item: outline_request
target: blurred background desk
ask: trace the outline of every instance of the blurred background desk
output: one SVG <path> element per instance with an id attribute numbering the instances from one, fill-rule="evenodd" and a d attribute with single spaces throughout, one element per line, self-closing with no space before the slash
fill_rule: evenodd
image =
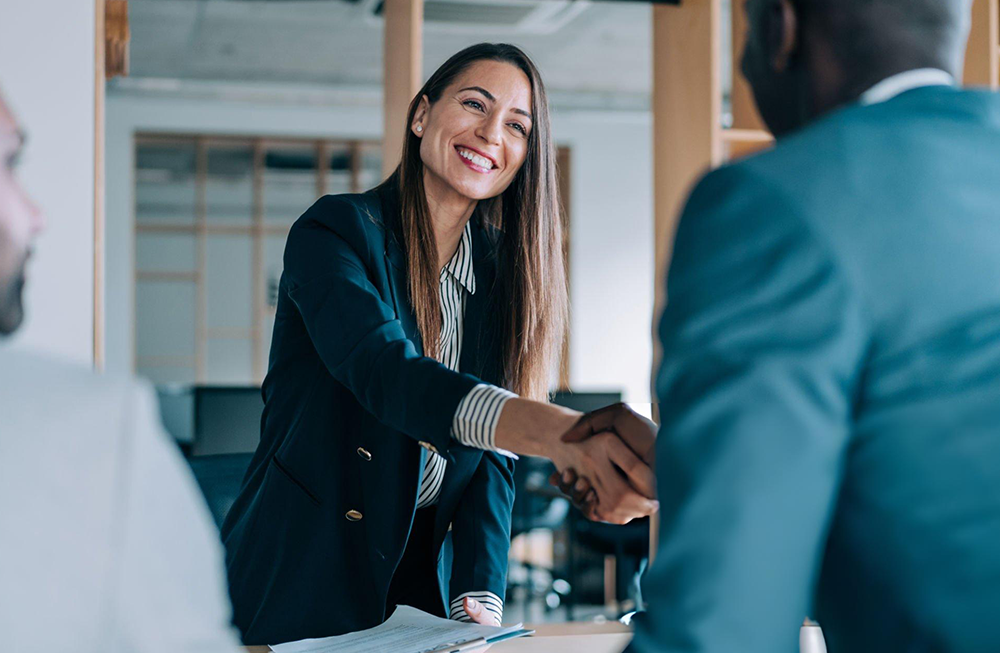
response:
<path id="1" fill-rule="evenodd" d="M 595 623 L 587 622 L 529 625 L 528 628 L 536 631 L 535 635 L 499 643 L 488 648 L 476 650 L 494 653 L 621 653 L 631 639 L 631 629 L 617 622 Z M 268 653 L 270 649 L 265 646 L 253 646 L 247 648 L 247 653 Z"/>

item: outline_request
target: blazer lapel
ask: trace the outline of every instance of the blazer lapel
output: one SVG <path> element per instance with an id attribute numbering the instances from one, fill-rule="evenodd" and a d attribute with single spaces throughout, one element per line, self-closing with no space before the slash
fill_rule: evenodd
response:
<path id="1" fill-rule="evenodd" d="M 422 341 L 409 298 L 408 291 L 408 282 L 406 270 L 406 263 L 401 249 L 392 235 L 387 234 L 387 240 L 386 257 L 390 286 L 397 318 L 401 323 L 405 334 L 414 344 L 418 352 L 423 355 Z"/>
<path id="2" fill-rule="evenodd" d="M 393 190 L 381 193 L 382 215 L 385 234 L 385 256 L 390 288 L 397 317 L 400 321 L 405 334 L 413 343 L 419 354 L 423 355 L 422 341 L 409 298 L 406 257 L 400 244 L 396 227 L 399 221 L 399 208 Z"/>

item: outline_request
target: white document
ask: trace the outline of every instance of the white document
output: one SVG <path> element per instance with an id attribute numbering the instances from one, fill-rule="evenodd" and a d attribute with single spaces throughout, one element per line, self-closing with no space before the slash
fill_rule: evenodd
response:
<path id="1" fill-rule="evenodd" d="M 433 616 L 410 606 L 398 606 L 392 616 L 382 624 L 370 629 L 333 637 L 303 640 L 269 647 L 276 653 L 372 653 L 426 653 L 450 646 L 456 646 L 479 639 L 484 639 L 489 642 L 514 636 L 522 632 L 522 624 L 509 627 L 496 627 L 458 622 Z"/>

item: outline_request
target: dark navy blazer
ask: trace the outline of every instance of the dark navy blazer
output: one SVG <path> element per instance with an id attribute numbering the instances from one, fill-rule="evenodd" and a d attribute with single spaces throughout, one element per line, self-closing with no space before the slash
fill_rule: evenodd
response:
<path id="1" fill-rule="evenodd" d="M 495 239 L 473 218 L 472 240 L 477 292 L 468 298 L 459 373 L 422 354 L 422 345 L 408 298 L 406 263 L 398 234 L 398 192 L 391 188 L 359 194 L 321 197 L 292 227 L 286 245 L 269 366 L 263 389 L 265 405 L 260 442 L 240 493 L 222 528 L 235 621 L 247 644 L 270 644 L 355 631 L 380 624 L 395 608 L 386 604 L 389 586 L 404 551 L 416 511 L 417 492 L 428 448 L 437 451 L 449 461 L 433 523 L 433 551 L 440 551 L 450 527 L 453 546 L 450 587 L 444 581 L 421 588 L 444 617 L 448 598 L 469 591 L 489 591 L 504 597 L 513 495 L 513 462 L 503 456 L 462 446 L 450 437 L 452 418 L 462 398 L 481 381 L 500 384 L 499 343 L 491 320 L 484 319 L 495 299 Z M 439 567 L 447 564 L 447 556 L 438 555 Z"/>

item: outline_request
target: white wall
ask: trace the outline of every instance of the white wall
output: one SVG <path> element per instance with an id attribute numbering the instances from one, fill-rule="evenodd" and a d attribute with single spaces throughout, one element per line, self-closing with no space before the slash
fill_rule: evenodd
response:
<path id="1" fill-rule="evenodd" d="M 560 142 L 571 146 L 571 379 L 573 390 L 624 389 L 626 402 L 649 403 L 652 350 L 652 317 L 654 294 L 654 243 L 651 136 L 652 124 L 651 114 L 572 112 L 553 115 L 553 130 Z"/>
<path id="2" fill-rule="evenodd" d="M 19 174 L 26 188 L 47 215 L 48 228 L 37 243 L 35 255 L 29 265 L 25 323 L 14 338 L 14 346 L 41 350 L 88 364 L 93 360 L 94 133 L 95 91 L 94 87 L 95 11 L 93 0 L 35 0 L 28 2 L 5 2 L 0 19 L 0 90 L 29 136 Z"/>
<path id="3" fill-rule="evenodd" d="M 623 389 L 627 401 L 649 403 L 653 286 L 653 238 L 651 170 L 651 117 L 646 113 L 562 111 L 553 115 L 553 127 L 558 143 L 572 147 L 572 265 L 570 282 L 572 307 L 571 382 L 577 391 Z M 376 106 L 329 106 L 228 99 L 146 97 L 109 92 L 107 104 L 107 222 L 106 301 L 107 369 L 131 372 L 133 363 L 133 221 L 132 136 L 139 131 L 161 132 L 353 138 L 381 138 L 381 112 Z"/>

